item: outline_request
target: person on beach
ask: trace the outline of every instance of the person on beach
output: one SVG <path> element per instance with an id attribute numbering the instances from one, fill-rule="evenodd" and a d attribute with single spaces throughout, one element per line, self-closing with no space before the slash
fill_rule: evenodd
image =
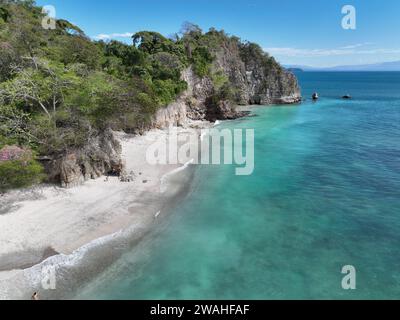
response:
<path id="1" fill-rule="evenodd" d="M 34 292 L 31 298 L 31 300 L 36 300 L 34 301 L 40 300 L 39 296 L 37 292 Z"/>

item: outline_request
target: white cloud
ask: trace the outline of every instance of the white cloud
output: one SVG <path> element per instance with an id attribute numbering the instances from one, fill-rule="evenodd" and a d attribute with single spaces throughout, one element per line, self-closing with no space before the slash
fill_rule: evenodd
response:
<path id="1" fill-rule="evenodd" d="M 400 49 L 388 49 L 384 48 L 372 49 L 359 49 L 362 47 L 371 44 L 369 43 L 359 44 L 351 45 L 344 47 L 329 49 L 306 49 L 287 47 L 279 47 L 265 48 L 264 50 L 272 55 L 290 57 L 318 57 L 337 56 L 350 55 L 387 54 L 400 54 Z"/>
<path id="2" fill-rule="evenodd" d="M 365 46 L 366 46 L 374 44 L 370 42 L 366 42 L 364 43 L 360 43 L 346 46 L 339 48 L 342 49 L 354 49 L 359 48 Z"/>
<path id="3" fill-rule="evenodd" d="M 135 34 L 128 32 L 124 33 L 120 33 L 104 34 L 100 34 L 94 37 L 95 39 L 100 40 L 109 40 L 115 38 L 129 38 L 133 36 Z"/>
<path id="4" fill-rule="evenodd" d="M 353 51 L 352 50 L 346 49 L 303 49 L 287 47 L 283 47 L 279 48 L 274 47 L 272 48 L 265 48 L 264 50 L 269 53 L 273 55 L 277 55 L 291 57 L 306 57 L 327 56 L 349 54 Z"/>

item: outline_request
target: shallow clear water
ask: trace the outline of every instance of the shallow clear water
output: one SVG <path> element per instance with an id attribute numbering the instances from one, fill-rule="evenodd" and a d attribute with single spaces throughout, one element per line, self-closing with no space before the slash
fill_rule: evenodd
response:
<path id="1" fill-rule="evenodd" d="M 118 261 L 106 272 L 78 294 L 79 298 L 114 299 L 319 299 L 400 298 L 400 73 L 299 73 L 299 78 L 305 98 L 317 90 L 322 98 L 317 104 L 307 100 L 302 106 L 260 107 L 254 109 L 256 117 L 224 123 L 223 128 L 255 128 L 255 171 L 252 176 L 244 177 L 235 176 L 234 166 L 198 166 L 188 197 L 144 241 Z M 347 292 L 341 288 L 342 275 L 341 270 L 344 265 L 354 265 L 357 271 L 357 290 Z M 345 102 L 339 98 L 348 92 L 355 99 Z"/>

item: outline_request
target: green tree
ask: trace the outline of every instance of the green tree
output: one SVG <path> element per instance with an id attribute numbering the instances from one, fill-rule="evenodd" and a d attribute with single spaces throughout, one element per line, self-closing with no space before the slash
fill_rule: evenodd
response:
<path id="1" fill-rule="evenodd" d="M 76 78 L 73 74 L 66 72 L 64 68 L 60 65 L 55 64 L 51 66 L 48 62 L 43 60 L 37 62 L 37 68 L 32 68 L 14 67 L 13 70 L 14 77 L 0 85 L 0 100 L 10 104 L 21 106 L 26 109 L 39 107 L 48 117 L 52 117 L 51 113 L 55 114 L 57 107 L 63 103 L 64 96 L 64 92 L 72 86 Z"/>
<path id="2" fill-rule="evenodd" d="M 17 160 L 13 161 L 0 161 L 0 192 L 6 191 L 10 189 L 26 187 L 40 182 L 44 179 L 43 168 L 39 163 L 34 160 Z"/>

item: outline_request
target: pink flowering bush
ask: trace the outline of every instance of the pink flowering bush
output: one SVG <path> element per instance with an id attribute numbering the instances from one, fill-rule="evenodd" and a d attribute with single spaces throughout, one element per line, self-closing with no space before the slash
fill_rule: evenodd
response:
<path id="1" fill-rule="evenodd" d="M 0 151 L 0 161 L 4 161 L 19 160 L 23 158 L 29 158 L 31 155 L 29 151 L 21 148 L 17 146 L 4 146 Z"/>
<path id="2" fill-rule="evenodd" d="M 0 151 L 0 192 L 2 192 L 15 188 L 27 187 L 34 184 L 42 181 L 44 177 L 43 168 L 40 163 L 34 160 L 32 156 L 32 152 L 28 149 L 24 149 L 17 146 L 5 146 Z"/>

